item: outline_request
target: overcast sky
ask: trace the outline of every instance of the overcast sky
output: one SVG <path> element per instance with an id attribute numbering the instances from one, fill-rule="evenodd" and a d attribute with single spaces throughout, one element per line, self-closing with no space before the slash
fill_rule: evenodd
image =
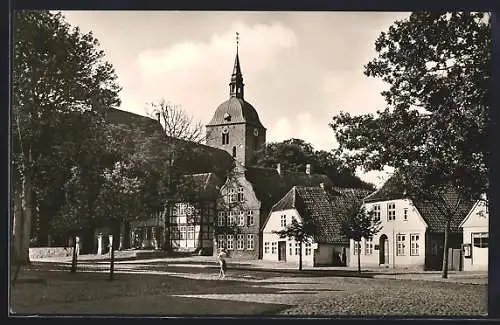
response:
<path id="1" fill-rule="evenodd" d="M 148 112 L 146 103 L 164 99 L 180 106 L 197 120 L 208 123 L 218 105 L 229 98 L 229 82 L 235 55 L 235 33 L 240 32 L 239 54 L 245 85 L 245 99 L 255 107 L 263 124 L 267 129 L 267 142 L 281 141 L 294 137 L 310 142 L 316 149 L 330 150 L 336 146 L 334 135 L 328 124 L 332 117 L 342 111 L 358 114 L 372 112 L 385 106 L 380 91 L 387 87 L 381 80 L 365 77 L 362 66 L 375 56 L 374 43 L 380 32 L 385 30 L 396 20 L 407 17 L 410 13 L 370 12 L 208 12 L 150 11 L 64 11 L 64 15 L 71 24 L 79 26 L 83 32 L 92 31 L 101 44 L 107 59 L 116 68 L 119 84 L 124 88 L 121 92 L 121 109 L 144 115 Z M 358 174 L 364 179 L 379 186 L 387 176 L 373 172 Z"/>

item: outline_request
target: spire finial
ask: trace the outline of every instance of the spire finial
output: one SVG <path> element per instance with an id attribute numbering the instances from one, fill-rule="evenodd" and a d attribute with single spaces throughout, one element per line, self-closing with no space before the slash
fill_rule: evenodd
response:
<path id="1" fill-rule="evenodd" d="M 236 38 L 237 52 L 238 54 L 239 40 L 239 32 L 236 32 Z"/>

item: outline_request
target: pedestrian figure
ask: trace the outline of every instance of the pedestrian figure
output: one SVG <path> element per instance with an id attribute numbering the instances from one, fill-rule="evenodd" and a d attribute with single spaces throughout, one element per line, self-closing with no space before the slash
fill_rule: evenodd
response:
<path id="1" fill-rule="evenodd" d="M 227 266 L 226 262 L 224 258 L 224 254 L 222 251 L 220 254 L 219 252 L 218 258 L 220 267 L 219 278 L 225 279 L 225 273 L 227 269 Z"/>

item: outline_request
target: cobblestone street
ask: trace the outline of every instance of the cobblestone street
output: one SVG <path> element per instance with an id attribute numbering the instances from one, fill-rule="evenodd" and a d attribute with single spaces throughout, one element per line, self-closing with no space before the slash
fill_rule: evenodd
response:
<path id="1" fill-rule="evenodd" d="M 35 263 L 30 270 L 24 270 L 20 276 L 20 282 L 13 287 L 11 299 L 12 310 L 19 313 L 56 314 L 132 314 L 155 315 L 296 315 L 334 316 L 339 315 L 359 316 L 363 315 L 386 316 L 392 315 L 439 316 L 478 316 L 487 314 L 487 285 L 398 279 L 327 276 L 310 276 L 258 270 L 231 270 L 227 278 L 223 280 L 217 280 L 217 269 L 212 266 L 174 264 L 145 268 L 143 263 L 122 263 L 117 265 L 115 281 L 108 281 L 107 264 L 86 265 L 85 272 L 69 274 L 67 265 L 51 263 Z M 29 278 L 43 279 L 45 283 L 36 283 Z"/>

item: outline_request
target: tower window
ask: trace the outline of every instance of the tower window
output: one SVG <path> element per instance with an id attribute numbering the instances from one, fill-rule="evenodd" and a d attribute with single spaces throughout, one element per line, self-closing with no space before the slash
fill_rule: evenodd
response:
<path id="1" fill-rule="evenodd" d="M 224 144 L 222 145 L 229 144 L 229 133 L 223 133 L 222 136 L 222 144 Z"/>
<path id="2" fill-rule="evenodd" d="M 232 156 L 235 157 L 236 157 L 236 148 L 237 147 L 233 146 L 232 151 Z"/>

